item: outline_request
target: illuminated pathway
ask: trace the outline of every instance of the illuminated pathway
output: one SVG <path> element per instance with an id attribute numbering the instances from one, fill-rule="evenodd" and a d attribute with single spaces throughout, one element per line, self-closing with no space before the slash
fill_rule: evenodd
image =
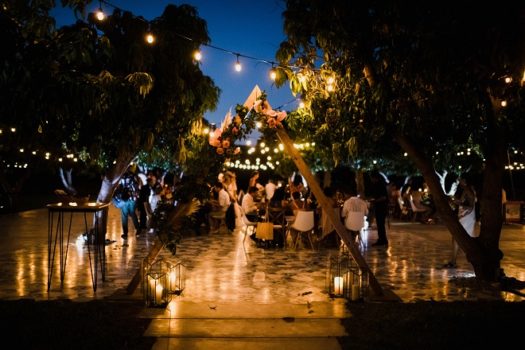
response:
<path id="1" fill-rule="evenodd" d="M 174 259 L 183 262 L 188 268 L 186 288 L 179 300 L 210 305 L 225 302 L 237 302 L 263 304 L 282 302 L 296 304 L 329 301 L 325 289 L 327 256 L 335 251 L 323 249 L 316 251 L 302 249 L 298 251 L 256 248 L 250 238 L 246 240 L 243 248 L 241 231 L 233 234 L 208 235 L 185 237 L 179 246 Z M 97 292 L 92 289 L 86 246 L 81 234 L 82 228 L 80 219 L 73 227 L 63 289 L 60 288 L 57 259 L 50 292 L 47 292 L 47 213 L 45 209 L 0 215 L 0 299 L 32 298 L 38 300 L 65 298 L 82 301 L 111 296 L 123 292 L 153 244 L 153 236 L 146 234 L 137 238 L 131 233 L 126 245 L 121 238 L 119 212 L 111 205 L 107 238 L 116 242 L 106 246 L 107 268 L 106 282 L 99 281 Z M 389 249 L 367 247 L 363 254 L 381 285 L 397 294 L 403 301 L 430 300 L 452 301 L 460 300 L 501 299 L 512 301 L 520 301 L 525 299 L 514 294 L 475 290 L 467 277 L 472 276 L 472 269 L 461 252 L 456 270 L 439 269 L 450 255 L 450 236 L 442 226 L 415 223 L 393 222 L 388 232 L 390 243 Z M 508 276 L 525 281 L 525 231 L 522 225 L 504 225 L 501 241 L 501 248 L 505 255 L 501 265 Z M 368 240 L 375 241 L 375 230 L 370 230 Z"/>

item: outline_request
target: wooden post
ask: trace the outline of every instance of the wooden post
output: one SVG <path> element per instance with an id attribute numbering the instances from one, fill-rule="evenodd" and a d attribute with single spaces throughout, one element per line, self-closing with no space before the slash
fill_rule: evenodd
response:
<path id="1" fill-rule="evenodd" d="M 376 296 L 383 296 L 383 290 L 360 252 L 350 234 L 332 209 L 332 205 L 324 194 L 322 190 L 308 166 L 300 154 L 294 146 L 292 141 L 286 132 L 282 127 L 277 127 L 277 134 L 285 149 L 290 156 L 301 173 L 307 181 L 313 193 L 324 211 L 324 214 L 327 214 L 337 233 L 341 238 L 349 250 L 362 272 L 367 272 L 370 286 Z"/>

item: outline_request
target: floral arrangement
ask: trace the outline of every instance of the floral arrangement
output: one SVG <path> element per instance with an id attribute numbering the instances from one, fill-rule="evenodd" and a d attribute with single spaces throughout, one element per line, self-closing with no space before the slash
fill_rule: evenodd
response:
<path id="1" fill-rule="evenodd" d="M 257 119 L 263 119 L 263 121 L 266 121 L 268 127 L 271 128 L 282 127 L 282 121 L 286 118 L 287 114 L 286 111 L 276 111 L 272 109 L 269 103 L 266 98 L 266 94 L 263 92 L 260 98 L 256 101 L 254 105 L 254 110 L 261 116 Z"/>
<path id="2" fill-rule="evenodd" d="M 216 148 L 217 154 L 230 156 L 240 154 L 240 147 L 233 147 L 236 140 L 245 139 L 255 126 L 255 121 L 266 122 L 267 128 L 273 128 L 282 127 L 282 122 L 287 116 L 286 111 L 274 111 L 267 100 L 265 93 L 260 91 L 257 85 L 243 105 L 238 104 L 235 109 L 236 115 L 232 118 L 230 110 L 226 115 L 220 127 L 210 132 L 209 140 L 209 144 Z"/>

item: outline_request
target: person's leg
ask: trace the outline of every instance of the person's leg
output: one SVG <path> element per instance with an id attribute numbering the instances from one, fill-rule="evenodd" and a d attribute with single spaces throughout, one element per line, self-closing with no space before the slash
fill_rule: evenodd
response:
<path id="1" fill-rule="evenodd" d="M 376 210 L 375 217 L 376 215 L 376 223 L 378 234 L 378 239 L 377 243 L 382 244 L 388 244 L 388 240 L 386 234 L 385 223 L 386 215 L 386 211 L 380 210 Z"/>
<path id="2" fill-rule="evenodd" d="M 127 237 L 128 233 L 128 219 L 129 211 L 127 203 L 123 203 L 122 207 L 121 208 L 121 215 L 122 231 L 123 231 L 122 238 Z"/>
<path id="3" fill-rule="evenodd" d="M 139 232 L 140 228 L 139 222 L 138 219 L 136 212 L 136 206 L 135 201 L 131 200 L 129 202 L 129 210 L 130 216 L 133 222 L 136 232 Z"/>

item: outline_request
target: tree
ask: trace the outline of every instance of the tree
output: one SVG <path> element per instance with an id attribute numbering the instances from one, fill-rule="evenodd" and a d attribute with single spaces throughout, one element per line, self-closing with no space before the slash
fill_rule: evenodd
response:
<path id="1" fill-rule="evenodd" d="M 509 0 L 492 7 L 469 1 L 458 7 L 448 1 L 436 3 L 430 2 L 414 4 L 402 1 L 382 2 L 359 1 L 355 2 L 335 1 L 328 3 L 315 0 L 289 0 L 284 15 L 287 40 L 281 44 L 277 56 L 281 63 L 281 84 L 289 79 L 292 90 L 306 101 L 306 109 L 300 113 L 301 122 L 314 129 L 316 138 L 333 145 L 332 150 L 338 159 L 360 156 L 406 154 L 422 174 L 429 187 L 440 215 L 454 238 L 465 252 L 479 279 L 495 282 L 501 278 L 499 241 L 502 221 L 501 210 L 501 192 L 506 148 L 523 146 L 523 138 L 518 134 L 523 127 L 523 64 L 525 56 L 523 4 Z M 460 150 L 466 152 L 467 148 L 477 155 L 483 179 L 482 190 L 479 194 L 481 209 L 481 233 L 479 238 L 470 238 L 459 223 L 440 184 L 436 169 L 458 172 L 456 153 Z"/>
<path id="2" fill-rule="evenodd" d="M 55 30 L 49 13 L 54 1 L 42 1 L 39 7 L 8 7 L 2 22 L 10 31 L 5 34 L 13 43 L 4 57 L 3 73 L 7 77 L 2 84 L 2 89 L 7 92 L 3 97 L 9 104 L 2 105 L 2 115 L 11 115 L 10 121 L 32 139 L 38 131 L 42 145 L 52 148 L 52 153 L 73 154 L 88 164 L 96 164 L 102 171 L 102 183 L 97 198 L 99 202 L 109 202 L 121 176 L 140 151 L 150 151 L 154 147 L 179 155 L 176 160 L 184 162 L 186 136 L 196 134 L 195 125 L 201 125 L 204 111 L 214 109 L 220 92 L 211 79 L 203 74 L 192 55 L 201 43 L 209 42 L 205 21 L 198 17 L 196 9 L 188 5 L 168 5 L 161 16 L 149 22 L 128 12 L 117 9 L 101 23 L 91 14 L 87 22 L 80 20 L 73 25 Z M 40 22 L 47 24 L 45 34 L 32 29 Z M 151 44 L 144 40 L 147 33 L 154 34 L 155 42 Z M 29 95 L 31 103 L 24 103 Z M 12 73 L 11 66 L 19 68 Z"/>

